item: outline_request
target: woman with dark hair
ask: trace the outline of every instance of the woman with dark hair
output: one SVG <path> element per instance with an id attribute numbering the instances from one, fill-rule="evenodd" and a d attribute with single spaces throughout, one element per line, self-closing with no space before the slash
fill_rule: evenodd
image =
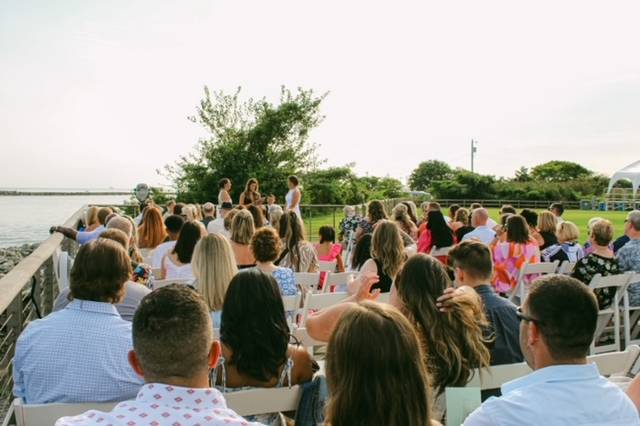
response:
<path id="1" fill-rule="evenodd" d="M 275 264 L 281 266 L 290 268 L 295 272 L 317 272 L 319 269 L 319 264 L 317 254 L 312 244 L 305 240 L 304 229 L 301 220 L 294 211 L 288 211 L 280 217 L 279 234 L 284 246 L 283 250 Z"/>
<path id="2" fill-rule="evenodd" d="M 250 205 L 245 208 L 251 213 L 251 214 L 253 218 L 254 224 L 255 229 L 257 230 L 265 226 L 265 218 L 264 213 L 262 208 L 257 206 L 253 204 Z"/>
<path id="3" fill-rule="evenodd" d="M 326 409 L 325 426 L 372 425 L 413 426 L 429 426 L 431 417 L 429 380 L 419 339 L 412 325 L 399 311 L 391 307 L 370 302 L 354 304 L 342 315 L 328 344 L 326 358 L 326 376 L 330 396 Z"/>
<path id="4" fill-rule="evenodd" d="M 496 292 L 504 294 L 508 293 L 516 286 L 520 271 L 526 263 L 540 263 L 540 251 L 537 243 L 530 238 L 529 227 L 525 219 L 519 215 L 511 215 L 506 220 L 506 240 L 495 244 L 492 250 L 495 272 L 494 285 Z"/>
<path id="5" fill-rule="evenodd" d="M 462 241 L 462 238 L 468 233 L 474 230 L 470 223 L 471 215 L 468 209 L 464 208 L 459 208 L 456 212 L 454 219 L 450 226 L 454 232 L 454 234 L 456 241 Z"/>
<path id="6" fill-rule="evenodd" d="M 219 181 L 218 185 L 219 189 L 218 200 L 218 207 L 222 206 L 224 203 L 228 203 L 228 205 L 232 205 L 232 199 L 229 192 L 231 189 L 232 184 L 230 179 L 224 178 Z M 179 214 L 178 212 L 173 214 Z"/>
<path id="7" fill-rule="evenodd" d="M 239 273 L 232 279 L 226 293 L 223 306 L 220 332 L 221 348 L 221 359 L 212 375 L 213 384 L 223 388 L 222 391 L 231 391 L 235 388 L 254 387 L 267 388 L 290 386 L 311 381 L 316 367 L 312 358 L 305 349 L 289 345 L 290 334 L 280 290 L 276 281 L 273 277 L 256 269 L 250 269 Z M 272 422 L 268 419 L 254 419 L 266 425 Z"/>
<path id="8" fill-rule="evenodd" d="M 344 272 L 345 269 L 342 257 L 342 244 L 335 243 L 335 231 L 333 227 L 329 226 L 321 226 L 318 231 L 319 235 L 319 243 L 314 246 L 319 260 L 329 262 L 336 262 L 336 272 Z"/>
<path id="9" fill-rule="evenodd" d="M 245 206 L 259 204 L 262 200 L 261 195 L 259 192 L 259 185 L 257 179 L 251 177 L 247 182 L 244 191 L 240 195 L 239 204 Z"/>
<path id="10" fill-rule="evenodd" d="M 355 238 L 359 239 L 361 235 L 368 233 L 372 233 L 377 223 L 381 220 L 387 219 L 388 217 L 382 202 L 377 200 L 374 200 L 368 203 L 367 210 L 367 217 L 360 222 L 357 228 Z"/>
<path id="11" fill-rule="evenodd" d="M 418 243 L 418 252 L 429 254 L 433 247 L 439 248 L 450 247 L 455 243 L 452 229 L 447 224 L 441 211 L 437 210 L 430 210 L 427 215 L 427 222 L 425 230 L 420 236 Z M 442 260 L 446 262 L 446 258 Z"/>
<path id="12" fill-rule="evenodd" d="M 296 213 L 298 217 L 302 222 L 302 217 L 300 207 L 300 203 L 302 199 L 301 192 L 299 185 L 299 179 L 295 176 L 288 176 L 288 184 L 289 190 L 285 197 L 286 205 L 285 211 L 291 211 Z"/>
<path id="13" fill-rule="evenodd" d="M 351 258 L 350 271 L 359 272 L 367 260 L 371 258 L 371 248 L 372 234 L 368 233 L 362 235 L 357 241 Z"/>
<path id="14" fill-rule="evenodd" d="M 200 223 L 188 221 L 182 227 L 175 245 L 173 249 L 163 257 L 161 264 L 161 275 L 160 279 L 184 279 L 193 280 L 194 278 L 191 262 L 192 256 L 196 245 L 200 239 L 206 232 Z"/>
<path id="15" fill-rule="evenodd" d="M 455 220 L 455 216 L 457 212 L 461 207 L 457 204 L 451 204 L 449 208 L 449 214 L 448 218 L 450 219 L 450 224 Z"/>

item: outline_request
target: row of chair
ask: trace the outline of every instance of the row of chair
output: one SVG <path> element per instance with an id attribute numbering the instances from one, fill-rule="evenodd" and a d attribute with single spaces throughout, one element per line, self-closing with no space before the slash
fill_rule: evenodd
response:
<path id="1" fill-rule="evenodd" d="M 224 394 L 227 405 L 240 415 L 245 416 L 274 412 L 291 412 L 297 409 L 302 393 L 302 386 L 298 385 L 287 388 L 251 389 Z M 39 404 L 26 404 L 19 399 L 15 399 L 2 426 L 37 426 L 54 424 L 59 417 L 77 415 L 92 409 L 108 412 L 118 403 Z M 498 389 L 505 383 L 530 373 L 531 369 L 524 363 L 492 366 L 488 371 L 475 370 L 471 380 L 466 386 L 469 390 L 478 394 L 476 400 L 480 401 L 480 390 Z M 614 378 L 627 375 L 633 371 L 640 355 L 640 347 L 632 344 L 625 351 L 591 356 L 588 361 L 597 364 L 600 374 Z M 462 401 L 447 401 L 447 425 L 454 424 L 453 419 L 464 419 L 478 404 L 469 407 L 466 399 Z M 324 372 L 322 362 L 320 374 Z"/>

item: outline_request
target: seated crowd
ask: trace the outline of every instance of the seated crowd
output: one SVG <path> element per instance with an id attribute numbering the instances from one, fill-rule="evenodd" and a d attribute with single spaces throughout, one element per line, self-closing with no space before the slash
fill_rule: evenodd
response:
<path id="1" fill-rule="evenodd" d="M 28 404 L 71 402 L 121 402 L 109 413 L 95 411 L 60 419 L 57 424 L 130 424 L 143 418 L 146 424 L 281 424 L 280 412 L 241 418 L 225 405 L 224 393 L 250 388 L 274 388 L 310 383 L 324 373 L 328 390 L 314 394 L 309 407 L 320 401 L 321 420 L 311 424 L 342 425 L 434 425 L 446 422 L 446 387 L 464 387 L 476 373 L 491 374 L 490 366 L 527 362 L 534 372 L 483 395 L 484 403 L 466 418 L 465 425 L 557 424 L 640 425 L 640 377 L 627 394 L 599 374 L 597 367 L 586 360 L 595 332 L 599 309 L 612 304 L 610 289 L 590 290 L 588 285 L 594 276 L 640 270 L 640 211 L 629 212 L 625 225 L 626 244 L 615 247 L 612 223 L 599 217 L 589 223 L 587 244 L 579 244 L 579 229 L 572 223 L 561 219 L 561 204 L 541 213 L 504 206 L 495 222 L 481 205 L 451 206 L 446 216 L 437 202 L 423 203 L 421 220 L 412 201 L 397 204 L 389 217 L 383 202 L 370 201 L 365 218 L 348 206 L 338 229 L 320 227 L 318 244 L 308 242 L 298 209 L 263 206 L 256 182 L 247 183 L 241 205 L 234 208 L 224 194 L 231 183 L 223 182 L 217 210 L 211 202 L 201 206 L 170 203 L 167 213 L 150 202 L 136 220 L 101 207 L 87 213 L 86 230 L 52 227 L 81 244 L 71 272 L 70 287 L 59 294 L 53 313 L 30 324 L 18 339 L 14 362 L 14 394 Z M 350 271 L 353 277 L 342 287 L 328 289 L 349 293 L 341 302 L 312 314 L 305 320 L 285 310 L 282 297 L 309 292 L 296 282 L 296 272 L 319 272 L 321 262 L 333 262 L 335 272 Z M 575 263 L 572 275 L 550 275 L 534 280 L 519 308 L 506 298 L 515 288 L 524 264 L 552 261 Z M 323 371 L 310 352 L 297 345 L 291 327 L 305 327 L 311 339 L 328 343 Z M 632 303 L 640 305 L 640 283 L 629 287 Z M 381 293 L 389 293 L 387 304 L 376 301 Z M 174 282 L 154 289 L 154 282 Z M 322 273 L 318 286 L 322 286 L 328 273 Z"/>

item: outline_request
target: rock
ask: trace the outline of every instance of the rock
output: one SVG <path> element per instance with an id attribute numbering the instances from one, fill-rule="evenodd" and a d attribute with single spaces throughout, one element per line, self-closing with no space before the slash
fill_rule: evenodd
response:
<path id="1" fill-rule="evenodd" d="M 16 265 L 24 258 L 31 254 L 38 246 L 38 244 L 23 244 L 22 246 L 5 248 L 0 249 L 0 278 L 5 275 Z"/>

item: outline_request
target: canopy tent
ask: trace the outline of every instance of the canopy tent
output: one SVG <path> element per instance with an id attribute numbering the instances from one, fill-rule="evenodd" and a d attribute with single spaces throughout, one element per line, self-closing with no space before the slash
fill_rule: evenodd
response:
<path id="1" fill-rule="evenodd" d="M 640 160 L 625 167 L 617 172 L 611 177 L 607 193 L 610 193 L 612 189 L 614 184 L 618 181 L 623 179 L 627 179 L 631 181 L 633 189 L 633 193 L 634 199 L 640 185 Z"/>

